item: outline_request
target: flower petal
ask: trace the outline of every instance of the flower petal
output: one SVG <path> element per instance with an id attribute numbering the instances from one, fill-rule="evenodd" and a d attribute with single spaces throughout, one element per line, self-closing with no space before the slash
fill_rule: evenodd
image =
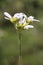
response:
<path id="1" fill-rule="evenodd" d="M 27 16 L 23 13 L 17 13 L 12 17 L 15 17 L 19 19 L 19 23 L 25 23 L 26 21 Z"/>
<path id="2" fill-rule="evenodd" d="M 23 13 L 17 13 L 12 17 L 16 17 L 21 20 L 22 19 L 28 17 Z"/>
<path id="3" fill-rule="evenodd" d="M 15 18 L 15 17 L 19 19 L 20 17 L 20 13 L 15 13 L 17 14 L 14 14 L 13 18 Z"/>
<path id="4" fill-rule="evenodd" d="M 4 11 L 4 15 L 8 17 L 8 18 L 12 18 L 12 17 L 9 13 L 5 12 Z"/>
<path id="5" fill-rule="evenodd" d="M 22 24 L 26 23 L 25 17 L 22 21 L 22 19 L 18 22 Z"/>
<path id="6" fill-rule="evenodd" d="M 27 18 L 27 17 L 24 13 L 20 13 L 21 16 L 25 18 Z"/>
<path id="7" fill-rule="evenodd" d="M 30 16 L 27 18 L 31 19 L 34 19 L 34 16 Z"/>
<path id="8" fill-rule="evenodd" d="M 33 16 L 29 16 L 28 19 L 31 21 L 35 21 L 40 22 L 40 21 L 36 19 L 35 20 Z"/>
<path id="9" fill-rule="evenodd" d="M 23 28 L 25 29 L 34 28 L 34 26 L 32 25 L 27 25 Z"/>
<path id="10" fill-rule="evenodd" d="M 10 19 L 6 17 L 5 17 L 4 18 L 8 20 Z"/>
<path id="11" fill-rule="evenodd" d="M 33 22 L 34 18 L 33 16 L 29 16 L 28 18 L 31 22 L 32 20 Z"/>
<path id="12" fill-rule="evenodd" d="M 35 21 L 40 22 L 40 20 L 34 19 L 32 20 Z"/>

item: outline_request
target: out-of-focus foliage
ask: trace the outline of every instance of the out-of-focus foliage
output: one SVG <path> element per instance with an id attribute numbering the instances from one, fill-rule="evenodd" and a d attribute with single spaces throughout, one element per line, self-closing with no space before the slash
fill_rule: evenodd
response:
<path id="1" fill-rule="evenodd" d="M 18 58 L 19 54 L 18 56 L 19 52 L 18 39 L 18 33 L 15 29 L 13 24 L 11 23 L 9 22 L 11 21 L 6 21 L 4 18 L 3 12 L 4 13 L 6 11 L 10 13 L 12 16 L 16 13 L 19 12 L 23 12 L 28 16 L 33 15 L 31 16 L 36 16 L 34 17 L 40 20 L 40 23 L 34 22 L 33 24 L 35 28 L 33 29 L 31 29 L 27 31 L 23 31 L 22 38 L 22 51 L 23 61 L 23 65 L 43 65 L 43 0 L 0 0 L 0 65 L 17 65 L 18 61 Z"/>

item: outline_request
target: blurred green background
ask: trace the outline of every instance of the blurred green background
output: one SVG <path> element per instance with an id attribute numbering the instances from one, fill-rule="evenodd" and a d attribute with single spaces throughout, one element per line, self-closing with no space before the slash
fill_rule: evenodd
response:
<path id="1" fill-rule="evenodd" d="M 13 24 L 9 21 L 5 20 L 4 17 L 3 13 L 5 12 L 9 12 L 12 16 L 16 13 L 18 12 L 22 12 L 26 14 L 28 16 L 32 15 L 33 16 L 37 19 L 41 20 L 40 21 L 40 23 L 36 22 L 33 23 L 33 24 L 35 28 L 34 29 L 30 29 L 27 31 L 23 31 L 22 36 L 22 61 L 23 65 L 43 65 L 43 0 L 0 0 L 0 65 L 17 65 L 18 61 L 19 52 L 18 37 L 18 33 L 15 29 Z"/>

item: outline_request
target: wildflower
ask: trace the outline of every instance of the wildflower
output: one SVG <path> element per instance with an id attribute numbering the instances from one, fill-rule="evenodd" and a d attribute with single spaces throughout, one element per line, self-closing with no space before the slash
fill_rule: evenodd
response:
<path id="1" fill-rule="evenodd" d="M 33 21 L 40 22 L 40 21 L 36 19 L 35 20 L 33 16 L 29 16 L 26 20 L 27 23 L 29 24 L 33 22 Z"/>
<path id="2" fill-rule="evenodd" d="M 28 25 L 24 26 L 24 29 L 34 28 L 34 26 L 32 25 Z"/>
<path id="3" fill-rule="evenodd" d="M 11 20 L 9 21 L 13 23 L 19 20 L 18 19 L 18 18 L 15 17 L 10 15 L 9 13 L 5 12 L 4 13 L 5 17 L 4 18 L 8 20 Z"/>
<path id="4" fill-rule="evenodd" d="M 18 29 L 25 29 L 34 28 L 34 26 L 32 25 L 29 24 L 32 23 L 34 21 L 41 22 L 38 20 L 33 18 L 35 17 L 31 16 L 27 17 L 24 13 L 18 13 L 14 14 L 13 18 L 9 13 L 5 12 L 4 11 L 4 15 L 7 17 L 3 17 L 8 20 L 10 20 L 12 23 L 17 22 L 15 24 L 15 28 Z"/>
<path id="5" fill-rule="evenodd" d="M 18 19 L 21 18 L 21 20 L 24 16 L 26 19 L 27 16 L 23 13 L 17 13 L 13 15 L 15 16 L 13 17 L 17 17 Z"/>
<path id="6" fill-rule="evenodd" d="M 35 26 L 29 25 L 28 24 L 26 21 L 27 16 L 25 19 L 25 16 L 22 15 L 20 18 L 19 22 L 15 24 L 17 25 L 15 26 L 17 30 L 18 29 L 26 29 L 33 28 Z"/>

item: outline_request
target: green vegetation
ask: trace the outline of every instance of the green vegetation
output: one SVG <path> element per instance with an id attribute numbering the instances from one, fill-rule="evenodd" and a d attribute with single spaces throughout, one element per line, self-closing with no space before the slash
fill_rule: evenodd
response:
<path id="1" fill-rule="evenodd" d="M 10 13 L 12 15 L 18 12 L 24 12 L 24 13 L 28 15 L 26 16 L 31 16 L 29 15 L 36 16 L 34 17 L 40 20 L 40 23 L 34 22 L 33 24 L 35 28 L 34 29 L 30 29 L 27 31 L 28 30 L 24 31 L 23 30 L 22 39 L 22 53 L 23 61 L 23 65 L 43 65 L 43 0 L 0 0 L 0 65 L 17 65 L 18 59 L 19 50 L 18 41 L 18 33 L 15 29 L 13 25 L 13 24 L 8 21 L 5 20 L 4 17 L 3 13 L 6 11 Z"/>

